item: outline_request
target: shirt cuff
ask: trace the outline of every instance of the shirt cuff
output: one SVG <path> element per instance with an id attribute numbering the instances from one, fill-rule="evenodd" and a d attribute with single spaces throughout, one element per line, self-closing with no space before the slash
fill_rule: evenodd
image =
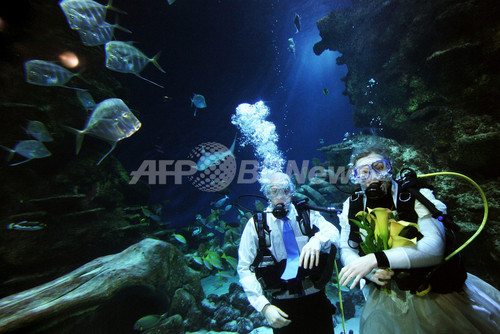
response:
<path id="1" fill-rule="evenodd" d="M 257 312 L 262 312 L 263 309 L 265 305 L 270 304 L 270 303 L 265 296 L 259 296 L 253 305 Z"/>

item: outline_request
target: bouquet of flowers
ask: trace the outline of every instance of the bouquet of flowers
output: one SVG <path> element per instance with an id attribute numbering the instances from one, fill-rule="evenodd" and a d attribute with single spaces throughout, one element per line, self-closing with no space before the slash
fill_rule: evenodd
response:
<path id="1" fill-rule="evenodd" d="M 381 251 L 396 247 L 400 247 L 417 244 L 417 237 L 419 229 L 417 224 L 401 220 L 397 221 L 392 210 L 385 208 L 378 208 L 372 209 L 368 208 L 368 212 L 360 211 L 355 216 L 360 220 L 352 219 L 350 220 L 358 226 L 363 240 L 360 245 L 361 248 L 365 254 Z"/>
<path id="2" fill-rule="evenodd" d="M 355 216 L 360 220 L 352 219 L 350 220 L 358 226 L 363 240 L 360 244 L 362 251 L 366 254 L 374 253 L 396 247 L 400 247 L 412 245 L 416 245 L 418 240 L 421 235 L 417 224 L 401 220 L 396 220 L 394 214 L 390 209 L 382 208 L 368 209 L 368 212 L 360 211 Z M 386 293 L 391 294 L 390 285 L 382 288 Z M 389 270 L 389 268 L 383 268 Z"/>

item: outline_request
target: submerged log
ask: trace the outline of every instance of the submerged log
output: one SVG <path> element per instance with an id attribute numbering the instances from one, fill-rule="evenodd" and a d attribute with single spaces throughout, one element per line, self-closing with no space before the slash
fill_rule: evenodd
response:
<path id="1" fill-rule="evenodd" d="M 133 285 L 151 287 L 157 291 L 161 291 L 166 295 L 173 295 L 176 289 L 184 285 L 198 299 L 204 298 L 199 277 L 181 264 L 182 257 L 177 249 L 171 244 L 156 239 L 145 239 L 140 242 L 131 246 L 120 253 L 99 258 L 92 261 L 62 277 L 32 289 L 6 297 L 0 300 L 0 333 L 6 332 L 46 321 L 54 323 L 54 319 L 65 319 L 79 313 L 83 313 L 95 308 L 109 299 L 122 288 Z M 182 281 L 174 279 L 182 276 Z"/>

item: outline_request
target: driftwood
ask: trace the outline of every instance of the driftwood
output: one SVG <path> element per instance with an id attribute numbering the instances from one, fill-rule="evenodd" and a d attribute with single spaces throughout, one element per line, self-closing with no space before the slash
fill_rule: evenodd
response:
<path id="1" fill-rule="evenodd" d="M 131 246 L 120 253 L 98 258 L 62 277 L 35 288 L 6 297 L 0 300 L 0 333 L 23 327 L 48 318 L 61 317 L 87 309 L 108 299 L 118 290 L 122 287 L 135 284 L 156 287 L 168 276 L 168 269 L 165 265 L 165 259 L 172 256 L 173 245 L 154 239 L 144 239 L 143 241 Z"/>

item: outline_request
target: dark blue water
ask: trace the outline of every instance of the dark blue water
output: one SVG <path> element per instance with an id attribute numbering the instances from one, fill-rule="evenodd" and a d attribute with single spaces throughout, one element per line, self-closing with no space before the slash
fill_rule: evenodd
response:
<path id="1" fill-rule="evenodd" d="M 151 57 L 161 50 L 159 62 L 167 74 L 162 74 L 152 65 L 148 65 L 141 75 L 162 85 L 164 90 L 133 76 L 116 74 L 117 78 L 130 90 L 129 106 L 136 111 L 143 125 L 140 131 L 119 146 L 116 153 L 128 171 L 136 170 L 144 160 L 173 160 L 186 159 L 190 151 L 202 142 L 217 142 L 229 147 L 238 129 L 231 123 L 231 116 L 240 103 L 254 103 L 262 99 L 271 110 L 270 120 L 275 124 L 280 137 L 278 144 L 286 159 L 299 161 L 325 157 L 317 149 L 322 146 L 341 141 L 345 131 L 357 131 L 352 122 L 352 108 L 347 97 L 342 95 L 345 85 L 340 79 L 347 74 L 347 67 L 336 65 L 335 60 L 340 54 L 328 51 L 317 57 L 311 49 L 320 39 L 315 21 L 328 14 L 330 10 L 349 5 L 348 1 L 319 0 L 315 1 L 223 0 L 178 0 L 169 7 L 165 1 L 134 2 L 116 1 L 115 6 L 126 11 L 129 15 L 120 15 L 120 24 L 134 32 L 130 35 L 117 31 L 117 38 L 121 40 L 134 40 L 135 46 Z M 196 214 L 207 215 L 210 211 L 210 202 L 219 199 L 222 195 L 199 191 L 186 178 L 180 186 L 167 179 L 167 185 L 153 185 L 152 203 L 170 199 L 170 204 L 164 207 L 163 218 L 176 226 L 189 225 Z M 230 200 L 234 201 L 239 194 L 258 193 L 258 185 L 237 185 L 235 181 L 230 186 Z M 198 111 L 195 118 L 189 101 L 194 92 L 205 96 L 208 107 Z M 237 161 L 255 158 L 250 146 L 244 148 L 237 146 L 235 152 Z M 293 37 L 297 46 L 295 56 L 287 50 L 288 40 Z M 297 35 L 293 20 L 296 12 L 301 16 L 301 30 Z M 326 87 L 328 95 L 323 92 Z"/>

